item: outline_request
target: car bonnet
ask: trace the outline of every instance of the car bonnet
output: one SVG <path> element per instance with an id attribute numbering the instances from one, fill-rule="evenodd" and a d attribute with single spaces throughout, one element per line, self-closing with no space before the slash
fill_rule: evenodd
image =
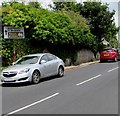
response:
<path id="1" fill-rule="evenodd" d="M 2 71 L 3 72 L 18 71 L 16 72 L 18 72 L 26 68 L 29 68 L 33 65 L 35 64 L 27 64 L 25 65 L 16 65 L 10 66 Z"/>

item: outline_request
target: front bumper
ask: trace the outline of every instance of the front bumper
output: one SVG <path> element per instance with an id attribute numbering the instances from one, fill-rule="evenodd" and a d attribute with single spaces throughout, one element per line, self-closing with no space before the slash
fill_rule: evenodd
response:
<path id="1" fill-rule="evenodd" d="M 1 83 L 18 83 L 27 82 L 31 80 L 31 77 L 29 73 L 24 73 L 26 74 L 17 74 L 16 76 L 12 77 L 3 77 L 5 76 L 1 75 Z"/>

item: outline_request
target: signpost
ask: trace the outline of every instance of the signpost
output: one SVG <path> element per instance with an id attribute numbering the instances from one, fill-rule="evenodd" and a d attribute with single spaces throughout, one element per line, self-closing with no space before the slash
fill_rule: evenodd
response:
<path id="1" fill-rule="evenodd" d="M 4 39 L 21 39 L 25 38 L 24 31 L 24 27 L 16 28 L 15 28 L 11 26 L 4 26 Z"/>
<path id="2" fill-rule="evenodd" d="M 16 27 L 8 26 L 4 26 L 4 39 L 10 39 L 14 42 L 13 43 L 15 46 L 15 41 L 18 39 L 24 39 L 25 37 L 24 31 L 24 27 L 14 28 Z M 17 60 L 16 59 L 16 50 L 14 45 L 13 51 L 13 61 Z"/>

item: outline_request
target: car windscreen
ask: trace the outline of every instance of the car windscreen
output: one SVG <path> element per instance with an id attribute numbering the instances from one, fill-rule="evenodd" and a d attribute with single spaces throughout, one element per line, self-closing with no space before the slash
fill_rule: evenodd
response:
<path id="1" fill-rule="evenodd" d="M 119 54 L 120 53 L 120 49 L 118 49 Z"/>
<path id="2" fill-rule="evenodd" d="M 38 62 L 39 58 L 38 56 L 26 56 L 28 57 L 24 57 L 19 60 L 18 61 L 16 64 L 34 64 Z"/>

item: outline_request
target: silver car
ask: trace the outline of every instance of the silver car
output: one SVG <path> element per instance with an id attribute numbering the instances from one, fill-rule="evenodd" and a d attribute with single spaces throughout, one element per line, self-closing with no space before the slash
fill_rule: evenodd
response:
<path id="1" fill-rule="evenodd" d="M 64 63 L 61 59 L 56 56 L 49 53 L 42 53 L 40 54 L 33 54 L 25 56 L 24 56 L 16 61 L 16 62 L 13 63 L 13 65 L 2 71 L 1 76 L 1 82 L 4 83 L 14 83 L 27 82 L 31 82 L 35 84 L 39 83 L 41 78 L 57 75 L 61 77 L 64 76 Z"/>

